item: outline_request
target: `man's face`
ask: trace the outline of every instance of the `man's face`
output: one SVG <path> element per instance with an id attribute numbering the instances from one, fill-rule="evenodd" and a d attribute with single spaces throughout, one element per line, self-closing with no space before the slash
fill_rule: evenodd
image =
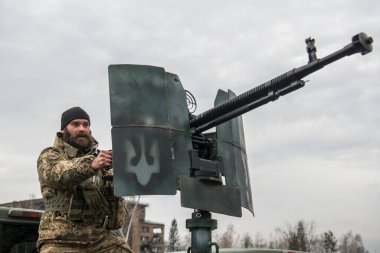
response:
<path id="1" fill-rule="evenodd" d="M 63 140 L 68 143 L 77 148 L 81 149 L 85 149 L 91 147 L 92 143 L 92 139 L 91 135 L 90 124 L 88 120 L 84 119 L 75 119 L 70 122 L 63 131 Z"/>

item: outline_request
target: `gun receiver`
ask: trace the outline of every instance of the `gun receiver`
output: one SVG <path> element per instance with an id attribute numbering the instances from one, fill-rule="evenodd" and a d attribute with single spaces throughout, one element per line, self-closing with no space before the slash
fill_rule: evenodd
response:
<path id="1" fill-rule="evenodd" d="M 309 58 L 309 63 L 303 66 L 291 70 L 244 93 L 222 104 L 191 118 L 189 123 L 192 133 L 200 133 L 254 109 L 267 103 L 275 100 L 282 96 L 294 91 L 304 86 L 305 82 L 301 79 L 325 66 L 342 58 L 357 53 L 366 54 L 372 51 L 372 47 L 373 39 L 364 33 L 360 33 L 352 37 L 352 42 L 341 49 L 321 59 L 317 59 L 316 52 L 316 48 L 314 45 L 314 39 L 309 38 L 305 40 L 307 46 L 307 50 Z"/>

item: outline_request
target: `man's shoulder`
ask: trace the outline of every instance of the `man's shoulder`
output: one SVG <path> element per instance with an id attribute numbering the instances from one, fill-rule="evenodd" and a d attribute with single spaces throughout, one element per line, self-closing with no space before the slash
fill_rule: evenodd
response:
<path id="1" fill-rule="evenodd" d="M 43 160 L 54 161 L 60 159 L 61 159 L 64 154 L 63 150 L 59 148 L 55 147 L 51 146 L 53 147 L 48 147 L 41 151 L 40 155 L 39 156 L 38 161 Z"/>

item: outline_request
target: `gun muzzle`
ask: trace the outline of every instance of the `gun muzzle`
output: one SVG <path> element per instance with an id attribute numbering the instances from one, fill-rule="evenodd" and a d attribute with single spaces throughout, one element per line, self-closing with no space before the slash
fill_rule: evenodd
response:
<path id="1" fill-rule="evenodd" d="M 372 51 L 373 49 L 372 45 L 373 41 L 372 37 L 367 36 L 366 34 L 362 32 L 352 37 L 352 45 L 356 50 L 356 51 L 352 53 L 359 53 L 359 52 L 363 55 L 364 55 Z"/>

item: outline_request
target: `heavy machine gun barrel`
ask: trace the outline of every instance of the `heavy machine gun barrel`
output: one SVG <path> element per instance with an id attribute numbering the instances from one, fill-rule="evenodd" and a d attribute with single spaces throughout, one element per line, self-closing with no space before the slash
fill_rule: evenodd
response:
<path id="1" fill-rule="evenodd" d="M 316 53 L 316 49 L 314 45 L 314 39 L 309 38 L 305 40 L 307 45 L 307 49 L 309 60 L 308 64 L 291 70 L 250 90 L 228 101 L 202 113 L 190 119 L 190 127 L 193 133 L 200 133 L 218 125 L 269 102 L 277 99 L 281 96 L 287 94 L 304 86 L 305 82 L 301 79 L 325 66 L 342 58 L 357 53 L 366 54 L 372 51 L 372 45 L 373 39 L 364 33 L 360 33 L 352 37 L 352 42 L 341 49 L 321 59 L 317 59 Z"/>

